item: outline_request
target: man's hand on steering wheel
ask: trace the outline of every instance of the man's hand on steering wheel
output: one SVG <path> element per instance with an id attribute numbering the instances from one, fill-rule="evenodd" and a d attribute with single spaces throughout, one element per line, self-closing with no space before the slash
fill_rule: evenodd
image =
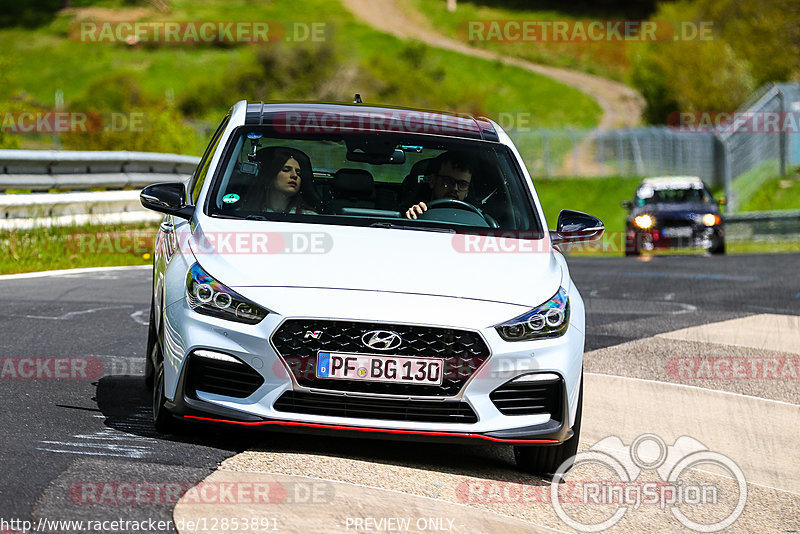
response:
<path id="1" fill-rule="evenodd" d="M 406 218 L 411 219 L 417 219 L 418 215 L 422 215 L 428 208 L 424 201 L 419 203 L 409 208 L 405 214 Z"/>
<path id="2" fill-rule="evenodd" d="M 428 204 L 420 202 L 407 210 L 406 217 L 410 219 L 416 219 L 429 209 L 441 208 L 460 209 L 470 211 L 482 217 L 490 227 L 495 228 L 500 227 L 497 223 L 491 216 L 469 203 L 457 199 L 449 198 L 445 198 L 432 201 Z"/>

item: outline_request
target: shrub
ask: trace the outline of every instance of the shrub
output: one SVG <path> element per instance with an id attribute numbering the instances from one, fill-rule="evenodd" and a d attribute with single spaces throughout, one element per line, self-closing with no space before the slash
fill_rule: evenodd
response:
<path id="1" fill-rule="evenodd" d="M 761 82 L 754 76 L 752 61 L 737 54 L 733 44 L 724 37 L 724 21 L 714 25 L 713 41 L 675 41 L 647 43 L 634 47 L 631 81 L 635 87 L 641 91 L 647 104 L 645 119 L 652 123 L 664 123 L 670 113 L 680 110 L 729 110 L 737 108 Z M 654 18 L 660 20 L 683 21 L 687 20 L 699 23 L 705 20 L 703 0 L 695 1 L 683 1 L 662 4 Z"/>
<path id="2" fill-rule="evenodd" d="M 118 150 L 168 152 L 194 154 L 199 152 L 198 140 L 194 130 L 183 122 L 183 117 L 168 98 L 158 99 L 144 94 L 133 76 L 125 72 L 95 79 L 83 95 L 68 105 L 70 110 L 82 112 L 95 112 L 103 118 L 100 131 L 89 133 L 69 133 L 61 136 L 64 148 L 82 150 Z"/>
<path id="3" fill-rule="evenodd" d="M 281 44 L 267 44 L 256 47 L 251 61 L 233 63 L 223 78 L 206 80 L 195 85 L 179 98 L 178 108 L 187 116 L 197 116 L 205 113 L 210 109 L 227 109 L 236 100 L 242 99 L 255 100 L 301 99 L 310 100 L 339 99 L 345 89 L 341 84 L 329 84 L 330 80 L 347 71 L 346 65 L 343 65 L 332 43 L 315 43 L 307 45 L 296 45 L 291 47 Z"/>

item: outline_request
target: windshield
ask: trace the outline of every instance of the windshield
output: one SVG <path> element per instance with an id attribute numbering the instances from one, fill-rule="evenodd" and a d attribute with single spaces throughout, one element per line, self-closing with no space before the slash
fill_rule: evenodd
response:
<path id="1" fill-rule="evenodd" d="M 694 187 L 654 189 L 652 186 L 643 186 L 637 191 L 636 198 L 636 203 L 640 206 L 661 203 L 708 203 L 713 202 L 713 198 L 710 193 L 703 188 Z"/>
<path id="2" fill-rule="evenodd" d="M 256 127 L 238 128 L 231 138 L 206 204 L 206 214 L 218 217 L 366 226 L 384 226 L 457 232 L 492 229 L 526 231 L 537 239 L 543 233 L 529 193 L 508 149 L 499 143 L 446 139 L 406 134 L 339 134 L 286 138 Z M 427 208 L 416 210 L 417 218 L 410 218 L 408 211 L 421 203 Z"/>

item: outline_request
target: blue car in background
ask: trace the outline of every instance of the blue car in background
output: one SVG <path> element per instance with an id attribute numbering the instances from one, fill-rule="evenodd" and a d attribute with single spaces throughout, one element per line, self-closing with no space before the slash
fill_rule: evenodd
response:
<path id="1" fill-rule="evenodd" d="M 626 256 L 638 256 L 644 251 L 672 248 L 698 248 L 713 254 L 724 254 L 725 250 L 724 220 L 718 205 L 724 204 L 724 198 L 716 201 L 708 188 L 699 177 L 687 176 L 645 178 L 637 189 L 633 202 L 623 200 L 622 204 L 629 212 L 626 222 Z"/>

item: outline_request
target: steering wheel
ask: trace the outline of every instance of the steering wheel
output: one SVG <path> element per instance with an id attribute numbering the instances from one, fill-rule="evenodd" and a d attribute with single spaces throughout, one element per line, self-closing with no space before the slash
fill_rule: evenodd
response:
<path id="1" fill-rule="evenodd" d="M 427 205 L 428 209 L 444 208 L 459 209 L 470 211 L 480 216 L 493 228 L 499 228 L 499 224 L 491 216 L 469 203 L 460 200 L 449 198 L 444 198 L 431 201 Z"/>

